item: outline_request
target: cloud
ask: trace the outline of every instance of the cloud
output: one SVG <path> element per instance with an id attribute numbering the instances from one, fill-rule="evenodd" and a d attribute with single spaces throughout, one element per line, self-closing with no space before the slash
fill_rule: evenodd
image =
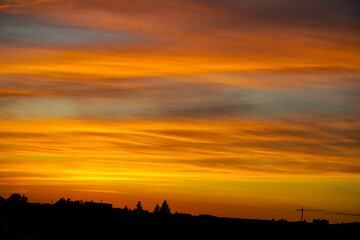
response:
<path id="1" fill-rule="evenodd" d="M 325 26 L 332 28 L 342 28 L 345 26 L 354 30 L 360 24 L 357 12 L 360 8 L 359 2 L 352 0 L 343 1 L 339 0 L 324 0 L 315 2 L 293 1 L 274 0 L 270 1 L 239 1 L 228 0 L 222 1 L 211 1 L 199 0 L 190 2 L 213 9 L 217 9 L 219 13 L 222 11 L 229 16 L 224 18 L 226 22 L 222 27 L 230 26 L 234 28 L 237 23 L 240 28 L 250 23 L 251 27 L 257 27 L 262 26 L 267 27 L 271 25 L 279 26 L 284 25 L 290 25 L 295 28 L 299 27 L 314 28 L 322 28 Z M 241 19 L 248 20 L 241 24 Z"/>
<path id="2" fill-rule="evenodd" d="M 298 1 L 289 2 L 280 0 L 263 2 L 243 1 L 239 3 L 235 1 L 142 1 L 108 1 L 104 4 L 97 1 L 65 1 L 49 3 L 28 9 L 28 17 L 51 23 L 71 26 L 84 30 L 79 32 L 78 36 L 84 35 L 86 31 L 116 32 L 146 36 L 152 40 L 148 45 L 143 44 L 141 51 L 148 51 L 173 52 L 221 53 L 250 55 L 249 57 L 253 57 L 258 54 L 262 56 L 267 55 L 275 55 L 297 57 L 301 54 L 306 60 L 306 53 L 312 54 L 321 52 L 326 55 L 337 49 L 357 49 L 359 22 L 357 15 L 358 4 L 353 1 L 341 1 L 335 0 L 312 3 L 305 3 Z M 110 47 L 114 50 L 116 43 Z M 72 37 L 77 39 L 77 33 Z M 41 31 L 37 28 L 34 32 Z M 17 19 L 16 15 L 11 17 Z"/>
<path id="3" fill-rule="evenodd" d="M 16 1 L 15 5 L 14 2 L 15 1 L 10 1 L 6 0 L 3 2 L 8 2 L 9 4 L 2 5 L 1 4 L 0 9 L 13 8 L 21 8 L 28 7 L 32 5 L 37 5 L 43 3 L 51 2 L 55 2 L 58 0 L 24 0 Z"/>
<path id="4" fill-rule="evenodd" d="M 360 117 L 360 108 L 352 103 L 358 101 L 358 91 L 357 87 L 347 86 L 335 87 L 335 83 L 341 85 L 341 79 L 335 79 L 333 86 L 323 87 L 322 78 L 315 76 L 319 83 L 312 82 L 316 87 L 303 86 L 300 84 L 292 88 L 268 88 L 266 81 L 262 87 L 260 82 L 254 87 L 240 84 L 235 80 L 239 78 L 238 74 L 223 82 L 219 80 L 224 75 L 184 76 L 172 76 L 121 78 L 95 78 L 88 80 L 81 78 L 65 77 L 46 77 L 42 75 L 21 75 L 4 75 L 0 84 L 1 117 L 12 119 L 19 117 L 23 119 L 43 118 L 102 119 L 144 118 L 157 119 L 224 119 L 241 117 L 248 119 L 286 119 L 294 115 L 304 114 L 315 117 L 319 116 L 332 118 L 338 116 L 356 118 Z M 270 71 L 268 74 L 261 73 L 260 77 L 255 73 L 247 75 L 249 81 L 259 78 L 264 75 L 276 83 L 278 75 L 272 76 Z M 294 80 L 297 75 L 289 74 L 278 82 Z"/>
<path id="5" fill-rule="evenodd" d="M 0 5 L 0 9 L 4 9 L 10 7 L 10 5 L 8 4 L 4 5 Z"/>
<path id="6" fill-rule="evenodd" d="M 356 160 L 359 154 L 358 147 L 360 143 L 358 138 L 348 137 L 346 133 L 357 128 L 358 123 L 337 126 L 336 121 L 328 122 L 328 126 L 321 125 L 321 119 L 313 120 L 312 125 L 298 121 L 270 121 L 261 122 L 237 120 L 223 122 L 219 121 L 190 121 L 174 122 L 149 121 L 145 122 L 139 121 L 120 122 L 116 121 L 88 121 L 83 120 L 53 121 L 44 120 L 40 121 L 34 121 L 30 124 L 26 121 L 10 122 L 2 121 L 2 126 L 0 134 L 2 153 L 3 158 L 17 156 L 36 162 L 40 160 L 38 156 L 45 158 L 59 157 L 61 163 L 61 158 L 74 159 L 74 165 L 79 160 L 82 164 L 87 163 L 89 167 L 93 166 L 90 159 L 106 159 L 110 161 L 95 163 L 109 167 L 108 171 L 113 171 L 125 164 L 135 171 L 143 164 L 153 169 L 166 169 L 170 172 L 179 167 L 184 168 L 189 167 L 194 171 L 218 171 L 236 174 L 242 173 L 255 174 L 259 171 L 269 175 L 278 174 L 305 174 L 310 175 L 315 174 L 330 175 L 334 173 L 342 175 L 358 174 L 360 169 Z"/>
<path id="7" fill-rule="evenodd" d="M 350 0 L 289 1 L 285 0 L 218 1 L 208 0 L 115 0 L 5 1 L 0 4 L 0 190 L 18 189 L 21 185 L 48 198 L 52 193 L 84 191 L 88 194 L 101 196 L 103 192 L 127 192 L 135 196 L 146 196 L 166 187 L 166 193 L 178 199 L 189 195 L 209 200 L 236 202 L 245 195 L 252 200 L 261 198 L 284 203 L 303 201 L 321 206 L 326 202 L 329 209 L 339 209 L 338 214 L 358 206 L 358 190 L 360 136 L 359 79 L 359 43 L 360 37 L 359 2 Z"/>
<path id="8" fill-rule="evenodd" d="M 1 17 L 0 26 L 1 35 L 0 36 L 1 43 L 12 45 L 30 45 L 35 46 L 54 45 L 58 46 L 75 45 L 88 44 L 90 45 L 112 43 L 133 44 L 145 41 L 145 38 L 138 35 L 118 32 L 95 29 L 88 28 L 74 27 L 70 25 L 50 23 L 27 17 L 18 17 L 14 18 L 10 17 Z"/>

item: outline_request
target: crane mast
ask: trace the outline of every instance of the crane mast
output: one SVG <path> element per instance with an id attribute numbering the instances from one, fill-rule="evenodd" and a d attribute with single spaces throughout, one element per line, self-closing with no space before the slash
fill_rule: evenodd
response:
<path id="1" fill-rule="evenodd" d="M 304 210 L 303 207 L 299 209 L 296 210 L 299 211 L 301 212 L 301 221 L 303 221 L 303 214 Z"/>

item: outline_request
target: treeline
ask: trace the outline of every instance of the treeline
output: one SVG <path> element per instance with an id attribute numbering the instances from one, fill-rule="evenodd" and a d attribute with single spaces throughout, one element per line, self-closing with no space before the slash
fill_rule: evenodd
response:
<path id="1" fill-rule="evenodd" d="M 45 207 L 68 208 L 112 208 L 112 204 L 108 203 L 88 201 L 78 200 L 72 200 L 69 198 L 61 198 L 53 204 L 47 203 L 43 204 L 37 203 L 32 203 L 28 202 L 28 198 L 24 195 L 17 193 L 13 193 L 10 197 L 6 199 L 0 196 L 0 206 L 4 207 L 26 207 L 24 206 L 33 207 L 35 206 L 40 207 Z M 171 210 L 166 200 L 164 200 L 161 206 L 157 204 L 152 212 L 143 209 L 141 202 L 139 201 L 134 209 L 129 208 L 126 204 L 122 210 L 126 212 L 142 213 L 143 214 L 148 213 L 152 213 L 155 215 L 171 215 Z"/>
<path id="2" fill-rule="evenodd" d="M 112 208 L 112 204 L 99 202 L 66 199 L 62 198 L 52 204 L 29 203 L 27 197 L 16 193 L 7 198 L 0 197 L 0 239 L 56 239 L 122 239 L 128 232 L 135 238 L 154 236 L 165 236 L 170 237 L 181 234 L 185 238 L 190 238 L 196 234 L 202 238 L 217 236 L 221 239 L 248 238 L 259 238 L 271 236 L 277 237 L 282 236 L 286 237 L 301 234 L 305 237 L 318 235 L 322 238 L 340 235 L 342 239 L 346 239 L 345 235 L 354 236 L 358 235 L 359 223 L 329 224 L 327 220 L 314 219 L 313 223 L 305 222 L 294 222 L 283 220 L 265 220 L 217 217 L 209 215 L 202 215 L 194 216 L 189 214 L 179 213 L 172 214 L 168 202 L 164 201 L 161 205 L 157 203 L 152 211 L 144 210 L 140 201 L 133 210 L 126 206 L 122 208 Z"/>

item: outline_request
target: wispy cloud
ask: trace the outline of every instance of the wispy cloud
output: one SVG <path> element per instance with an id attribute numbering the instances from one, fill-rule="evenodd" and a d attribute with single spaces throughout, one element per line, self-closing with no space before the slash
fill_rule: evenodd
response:
<path id="1" fill-rule="evenodd" d="M 0 8 L 6 9 L 7 8 L 18 8 L 27 7 L 33 5 L 35 5 L 48 2 L 55 2 L 58 0 L 23 0 L 21 1 L 17 1 L 17 3 L 12 3 L 15 1 L 4 1 L 9 3 L 10 4 L 1 5 Z"/>
<path id="2" fill-rule="evenodd" d="M 334 213 L 356 212 L 358 208 L 359 150 L 360 88 L 360 39 L 359 2 L 351 0 L 288 1 L 278 0 L 265 1 L 161 0 L 76 0 L 53 1 L 49 0 L 3 0 L 0 6 L 0 189 L 32 189 L 36 192 L 54 192 L 53 188 L 79 190 L 93 195 L 105 193 L 128 192 L 141 197 L 152 191 L 160 194 L 164 189 L 177 200 L 188 193 L 207 200 L 227 196 L 230 202 L 237 202 L 243 190 L 255 199 L 260 197 L 287 202 L 307 201 L 304 196 L 324 196 L 310 199 L 320 205 L 325 202 Z M 279 179 L 284 188 L 278 198 L 277 190 L 270 191 L 265 180 Z M 259 184 L 255 190 L 247 190 L 249 183 L 242 180 Z M 306 179 L 316 182 L 320 187 L 313 189 L 311 184 L 305 184 Z M 341 186 L 345 186 L 347 195 L 339 194 Z M 319 182 L 329 180 L 324 186 Z"/>
<path id="3" fill-rule="evenodd" d="M 171 168 L 172 164 L 195 166 L 199 168 L 220 169 L 227 171 L 254 172 L 260 171 L 269 173 L 298 174 L 331 174 L 335 172 L 346 174 L 359 173 L 360 167 L 356 162 L 358 151 L 359 142 L 355 132 L 349 135 L 349 131 L 356 128 L 356 123 L 351 127 L 346 128 L 332 124 L 327 127 L 321 127 L 316 121 L 312 127 L 300 123 L 274 122 L 249 122 L 245 121 L 225 122 L 199 123 L 189 122 L 182 126 L 175 122 L 164 125 L 160 122 L 134 123 L 128 123 L 107 122 L 107 128 L 100 122 L 91 124 L 85 121 L 51 122 L 46 123 L 48 127 L 41 130 L 42 121 L 32 122 L 31 128 L 26 127 L 27 122 L 3 123 L 2 138 L 3 156 L 48 154 L 56 156 L 75 156 L 82 151 L 82 156 L 101 158 L 105 155 L 114 160 L 119 159 L 119 163 L 127 160 L 152 164 L 158 163 Z M 6 130 L 12 125 L 17 126 L 17 131 Z M 74 143 L 69 138 L 78 139 Z"/>

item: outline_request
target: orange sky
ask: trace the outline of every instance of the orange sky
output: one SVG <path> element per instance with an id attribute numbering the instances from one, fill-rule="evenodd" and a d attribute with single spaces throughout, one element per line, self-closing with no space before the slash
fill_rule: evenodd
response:
<path id="1" fill-rule="evenodd" d="M 360 35 L 359 4 L 349 0 L 293 1 L 289 2 L 278 0 L 267 1 L 157 0 L 139 1 L 57 0 L 4 0 L 0 4 L 0 195 L 6 197 L 15 192 L 25 193 L 31 201 L 48 202 L 64 197 L 111 202 L 117 207 L 134 206 L 140 200 L 146 210 L 167 199 L 173 211 L 233 217 L 299 220 L 298 208 L 321 209 L 321 212 L 306 212 L 305 219 L 325 218 L 333 222 L 359 221 L 360 207 L 360 107 Z"/>

